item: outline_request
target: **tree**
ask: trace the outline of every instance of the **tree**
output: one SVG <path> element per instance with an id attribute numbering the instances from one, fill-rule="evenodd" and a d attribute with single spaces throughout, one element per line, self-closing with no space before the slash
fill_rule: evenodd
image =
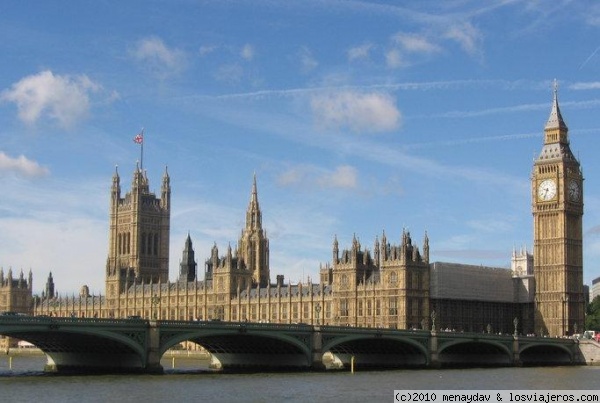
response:
<path id="1" fill-rule="evenodd" d="M 588 305 L 587 309 L 585 323 L 585 329 L 590 330 L 596 330 L 596 331 L 600 330 L 600 296 L 598 296 Z"/>

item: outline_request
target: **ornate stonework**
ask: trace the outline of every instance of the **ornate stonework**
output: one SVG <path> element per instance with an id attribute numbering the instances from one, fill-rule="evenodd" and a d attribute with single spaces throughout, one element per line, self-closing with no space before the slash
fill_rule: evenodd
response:
<path id="1" fill-rule="evenodd" d="M 541 153 L 534 163 L 532 178 L 532 205 L 534 224 L 534 272 L 536 284 L 535 332 L 555 336 L 569 335 L 583 330 L 585 305 L 583 285 L 582 227 L 583 205 L 583 178 L 579 163 L 570 150 L 568 134 L 568 129 L 559 110 L 556 86 L 551 113 L 545 128 L 544 144 Z"/>

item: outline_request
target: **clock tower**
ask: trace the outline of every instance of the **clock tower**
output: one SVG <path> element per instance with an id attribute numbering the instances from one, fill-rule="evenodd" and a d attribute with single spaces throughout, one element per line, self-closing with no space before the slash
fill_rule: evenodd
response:
<path id="1" fill-rule="evenodd" d="M 570 335 L 584 330 L 584 309 L 582 235 L 583 197 L 582 187 L 583 179 L 580 165 L 569 147 L 568 129 L 561 115 L 558 103 L 556 82 L 555 82 L 552 109 L 544 130 L 544 144 L 539 157 L 535 160 L 532 175 L 532 207 L 534 226 L 534 273 L 536 285 L 535 300 L 535 333 L 553 336 Z"/>

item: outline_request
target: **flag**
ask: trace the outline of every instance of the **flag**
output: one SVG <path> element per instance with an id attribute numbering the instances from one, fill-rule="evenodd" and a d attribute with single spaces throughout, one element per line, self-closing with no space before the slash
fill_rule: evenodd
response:
<path id="1" fill-rule="evenodd" d="M 143 142 L 143 131 L 139 133 L 133 138 L 133 141 L 138 144 L 142 144 Z"/>

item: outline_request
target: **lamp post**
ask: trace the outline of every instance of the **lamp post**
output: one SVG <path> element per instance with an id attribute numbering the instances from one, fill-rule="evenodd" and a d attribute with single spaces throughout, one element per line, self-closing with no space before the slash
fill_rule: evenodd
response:
<path id="1" fill-rule="evenodd" d="M 156 295 L 155 294 L 152 298 L 151 296 L 152 311 L 153 319 L 157 320 L 156 319 L 157 317 L 156 308 L 157 306 L 160 302 L 160 297 Z"/>
<path id="2" fill-rule="evenodd" d="M 317 316 L 316 321 L 316 325 L 319 326 L 319 320 L 321 308 L 320 303 L 319 305 L 318 301 L 315 307 L 316 312 Z"/>

